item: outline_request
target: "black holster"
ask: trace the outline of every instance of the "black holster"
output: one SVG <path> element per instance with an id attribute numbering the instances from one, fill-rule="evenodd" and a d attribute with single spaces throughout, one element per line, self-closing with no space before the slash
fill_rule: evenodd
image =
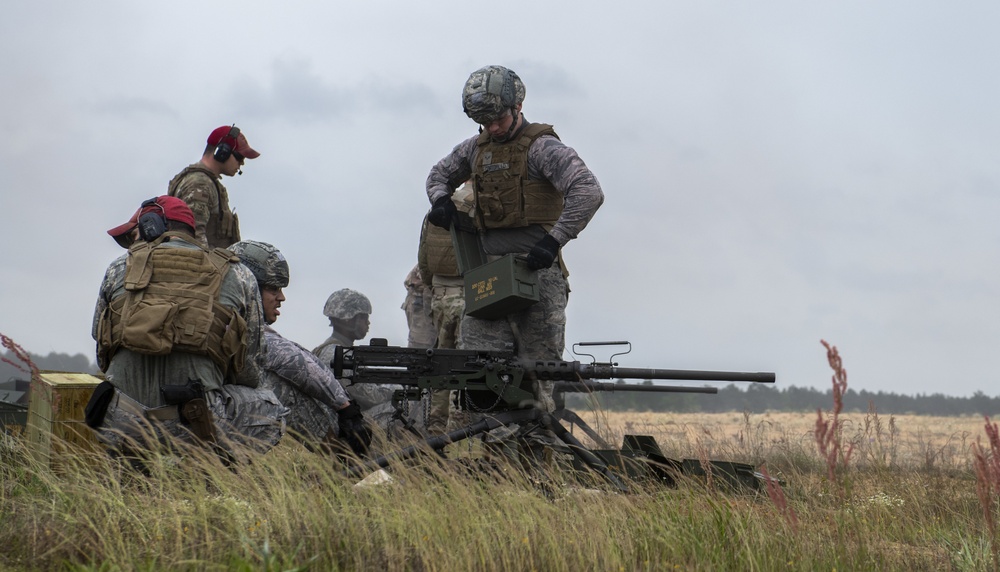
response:
<path id="1" fill-rule="evenodd" d="M 207 442 L 215 442 L 215 435 L 213 419 L 205 397 L 204 388 L 200 380 L 190 380 L 184 385 L 161 385 L 161 393 L 167 405 L 177 405 L 181 422 L 188 426 L 197 437 Z"/>

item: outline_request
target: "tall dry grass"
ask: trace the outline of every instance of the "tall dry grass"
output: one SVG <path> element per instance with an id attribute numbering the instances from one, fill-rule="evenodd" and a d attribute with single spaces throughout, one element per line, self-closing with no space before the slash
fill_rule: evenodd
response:
<path id="1" fill-rule="evenodd" d="M 984 519 L 974 471 L 912 466 L 846 467 L 853 484 L 848 496 L 829 477 L 818 451 L 786 443 L 775 449 L 761 448 L 760 441 L 783 440 L 747 416 L 755 436 L 741 446 L 729 435 L 702 434 L 689 451 L 675 451 L 680 458 L 706 456 L 760 461 L 786 484 L 781 488 L 740 495 L 686 480 L 673 490 L 648 483 L 632 483 L 632 494 L 618 494 L 595 478 L 582 481 L 559 467 L 540 477 L 507 465 L 481 473 L 472 460 L 444 462 L 430 454 L 411 466 L 392 467 L 390 483 L 365 487 L 342 475 L 334 461 L 288 440 L 250 464 L 228 469 L 209 454 L 190 453 L 184 460 L 154 456 L 145 477 L 100 454 L 63 456 L 57 471 L 37 465 L 20 436 L 0 437 L 0 569 L 29 570 L 282 570 L 307 568 L 315 570 L 620 570 L 821 569 L 992 570 L 991 529 Z"/>
<path id="2" fill-rule="evenodd" d="M 995 570 L 997 472 L 977 481 L 978 450 L 985 464 L 995 463 L 1000 446 L 974 447 L 969 435 L 943 436 L 912 427 L 910 419 L 881 420 L 874 405 L 863 418 L 835 415 L 839 447 L 854 451 L 841 457 L 831 479 L 829 450 L 818 447 L 816 421 L 834 419 L 833 413 L 801 415 L 796 423 L 776 415 L 648 416 L 594 413 L 603 436 L 620 445 L 623 433 L 651 434 L 669 457 L 727 459 L 751 463 L 782 479 L 783 485 L 740 494 L 687 479 L 671 490 L 651 482 L 630 482 L 632 493 L 620 494 L 588 472 L 581 477 L 561 466 L 548 465 L 543 472 L 526 473 L 516 466 L 479 461 L 475 444 L 452 445 L 447 462 L 430 453 L 413 463 L 391 466 L 391 482 L 364 486 L 345 476 L 335 460 L 288 440 L 251 463 L 228 468 L 203 450 L 150 457 L 143 475 L 100 453 L 79 452 L 58 457 L 56 471 L 33 459 L 23 436 L 0 433 L 0 569 L 11 570 L 567 570 Z M 927 463 L 927 454 L 950 447 L 954 450 Z"/>

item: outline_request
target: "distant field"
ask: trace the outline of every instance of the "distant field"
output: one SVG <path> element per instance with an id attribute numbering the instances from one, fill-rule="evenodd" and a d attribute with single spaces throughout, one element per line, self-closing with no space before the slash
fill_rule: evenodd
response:
<path id="1" fill-rule="evenodd" d="M 718 451 L 734 451 L 765 456 L 774 448 L 799 448 L 815 451 L 814 431 L 817 419 L 816 413 L 770 413 L 745 415 L 741 413 L 639 413 L 578 411 L 581 417 L 604 435 L 612 437 L 618 446 L 625 433 L 654 435 L 663 449 L 680 454 L 693 454 L 700 447 Z M 946 417 L 909 415 L 879 416 L 857 413 L 841 415 L 844 440 L 854 444 L 860 460 L 866 455 L 882 455 L 900 465 L 940 465 L 965 468 L 970 460 L 969 448 L 978 438 L 985 439 L 985 419 L 979 416 Z"/>

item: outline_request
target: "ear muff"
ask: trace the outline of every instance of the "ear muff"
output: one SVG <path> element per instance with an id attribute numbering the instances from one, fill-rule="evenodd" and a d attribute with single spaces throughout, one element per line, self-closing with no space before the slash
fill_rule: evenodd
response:
<path id="1" fill-rule="evenodd" d="M 232 125 L 227 135 L 223 137 L 217 146 L 213 155 L 213 158 L 220 163 L 225 163 L 231 157 L 237 142 L 237 138 L 240 133 L 240 129 L 234 125 Z"/>
<path id="2" fill-rule="evenodd" d="M 152 206 L 159 210 L 147 212 L 139 216 L 137 220 L 140 239 L 148 242 L 154 240 L 167 231 L 167 221 L 163 207 L 153 198 L 142 202 L 141 209 Z"/>

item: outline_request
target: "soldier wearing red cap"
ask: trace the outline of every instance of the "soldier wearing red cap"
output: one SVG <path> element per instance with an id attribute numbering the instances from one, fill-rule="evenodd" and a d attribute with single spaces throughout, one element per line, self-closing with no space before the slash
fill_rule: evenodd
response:
<path id="1" fill-rule="evenodd" d="M 148 437 L 163 439 L 168 435 L 193 443 L 208 442 L 228 453 L 234 452 L 231 441 L 243 442 L 263 451 L 276 444 L 284 432 L 287 411 L 271 390 L 258 388 L 265 349 L 260 296 L 255 277 L 232 251 L 200 245 L 194 238 L 195 215 L 181 199 L 164 195 L 144 202 L 129 221 L 108 231 L 121 245 L 131 241 L 128 252 L 108 266 L 95 308 L 92 334 L 97 344 L 98 365 L 105 373 L 105 412 L 88 421 L 112 451 L 128 455 L 153 446 Z"/>
<path id="2" fill-rule="evenodd" d="M 245 160 L 257 158 L 260 153 L 250 147 L 245 136 L 237 126 L 219 126 L 210 133 L 201 160 L 180 171 L 168 184 L 168 195 L 180 198 L 192 209 L 196 222 L 196 238 L 206 246 L 226 248 L 240 240 L 238 216 L 230 209 L 227 190 L 221 182 L 222 175 L 233 177 L 240 172 Z"/>

